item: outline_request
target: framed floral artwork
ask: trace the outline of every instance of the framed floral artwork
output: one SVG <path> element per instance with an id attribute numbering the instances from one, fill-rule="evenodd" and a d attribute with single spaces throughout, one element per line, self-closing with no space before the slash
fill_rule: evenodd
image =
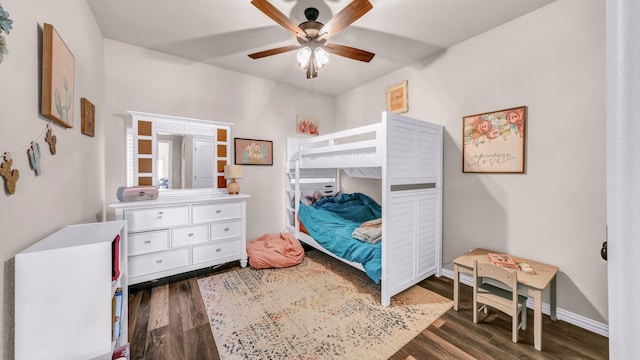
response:
<path id="1" fill-rule="evenodd" d="M 272 141 L 266 140 L 249 139 L 241 138 L 234 138 L 234 156 L 235 164 L 242 165 L 273 165 L 273 145 Z"/>
<path id="2" fill-rule="evenodd" d="M 312 135 L 319 135 L 318 126 L 318 121 L 314 118 L 307 116 L 301 115 L 297 115 L 296 128 L 296 132 L 298 133 Z"/>
<path id="3" fill-rule="evenodd" d="M 73 55 L 57 32 L 55 28 L 50 24 L 45 23 L 43 29 L 42 74 L 42 87 L 41 110 L 42 115 L 64 127 L 69 128 L 73 128 L 74 112 L 73 106 L 74 100 L 74 72 L 75 60 Z"/>
<path id="4" fill-rule="evenodd" d="M 463 173 L 525 173 L 525 156 L 526 106 L 513 108 L 468 116 L 463 117 Z"/>

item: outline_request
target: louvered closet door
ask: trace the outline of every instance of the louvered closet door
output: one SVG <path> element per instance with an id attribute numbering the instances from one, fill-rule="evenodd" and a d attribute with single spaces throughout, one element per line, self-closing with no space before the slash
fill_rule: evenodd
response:
<path id="1" fill-rule="evenodd" d="M 394 294 L 405 289 L 415 283 L 416 279 L 429 276 L 435 273 L 437 261 L 437 239 L 438 229 L 437 225 L 438 217 L 437 213 L 438 189 L 428 189 L 426 190 L 397 191 L 388 193 L 388 216 L 386 220 L 386 233 L 384 239 L 385 253 L 387 261 L 386 274 L 387 283 L 390 293 Z"/>

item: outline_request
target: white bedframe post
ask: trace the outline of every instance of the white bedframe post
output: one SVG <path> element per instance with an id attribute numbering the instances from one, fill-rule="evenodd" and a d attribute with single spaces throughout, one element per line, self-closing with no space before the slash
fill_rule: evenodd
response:
<path id="1" fill-rule="evenodd" d="M 443 197 L 443 127 L 440 125 L 436 137 L 435 151 L 436 157 L 436 173 L 437 171 L 436 187 L 438 196 L 436 210 L 436 228 L 437 226 L 436 235 L 436 271 L 435 275 L 438 277 L 442 276 L 442 254 L 443 252 L 442 245 L 443 211 L 442 212 Z"/>
<path id="2" fill-rule="evenodd" d="M 285 231 L 293 231 L 295 237 L 299 239 L 299 234 L 300 230 L 298 217 L 297 215 L 299 210 L 300 182 L 300 170 L 299 151 L 300 147 L 298 139 L 288 138 L 287 141 L 287 147 L 285 169 Z M 293 171 L 293 178 L 292 175 L 292 169 Z"/>
<path id="3" fill-rule="evenodd" d="M 382 261 L 381 268 L 381 305 L 385 307 L 390 306 L 391 296 L 392 296 L 390 288 L 388 260 L 388 252 L 387 248 L 389 245 L 389 223 L 390 219 L 388 206 L 390 199 L 388 170 L 387 137 L 388 126 L 387 121 L 387 112 L 382 112 L 381 127 L 378 135 L 380 156 L 381 172 L 382 224 L 382 240 L 381 257 Z"/>
<path id="4" fill-rule="evenodd" d="M 296 239 L 300 237 L 299 210 L 300 204 L 300 198 L 302 195 L 300 187 L 300 162 L 299 157 L 295 161 L 295 176 L 294 197 L 295 201 L 294 208 L 295 213 L 294 214 L 295 235 Z"/>

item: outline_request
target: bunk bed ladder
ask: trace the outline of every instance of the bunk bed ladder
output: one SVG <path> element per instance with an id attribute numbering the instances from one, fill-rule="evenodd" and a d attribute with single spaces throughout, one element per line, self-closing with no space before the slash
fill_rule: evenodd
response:
<path id="1" fill-rule="evenodd" d="M 299 233 L 300 229 L 299 222 L 297 215 L 299 210 L 299 197 L 301 193 L 300 184 L 300 171 L 299 148 L 298 140 L 289 138 L 287 141 L 287 154 L 293 154 L 292 158 L 287 158 L 285 166 L 285 232 L 292 232 L 296 238 L 299 238 Z M 292 168 L 292 162 L 294 166 Z"/>

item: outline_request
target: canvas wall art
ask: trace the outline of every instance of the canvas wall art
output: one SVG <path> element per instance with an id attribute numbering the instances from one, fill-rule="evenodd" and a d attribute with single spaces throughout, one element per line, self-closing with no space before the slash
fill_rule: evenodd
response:
<path id="1" fill-rule="evenodd" d="M 309 116 L 301 115 L 297 115 L 296 128 L 296 132 L 298 133 L 312 135 L 319 135 L 318 125 L 318 121 L 314 118 Z"/>
<path id="2" fill-rule="evenodd" d="M 74 102 L 74 72 L 75 60 L 73 55 L 53 26 L 50 24 L 45 23 L 43 29 L 42 75 L 42 87 L 41 110 L 41 114 L 66 128 L 73 128 L 74 112 L 73 104 Z"/>
<path id="3" fill-rule="evenodd" d="M 523 173 L 525 164 L 525 144 L 526 106 L 467 116 L 463 117 L 463 172 L 468 173 Z"/>
<path id="4" fill-rule="evenodd" d="M 387 111 L 395 113 L 404 113 L 408 111 L 408 81 L 406 80 L 400 83 L 390 86 L 386 88 L 386 105 Z"/>

